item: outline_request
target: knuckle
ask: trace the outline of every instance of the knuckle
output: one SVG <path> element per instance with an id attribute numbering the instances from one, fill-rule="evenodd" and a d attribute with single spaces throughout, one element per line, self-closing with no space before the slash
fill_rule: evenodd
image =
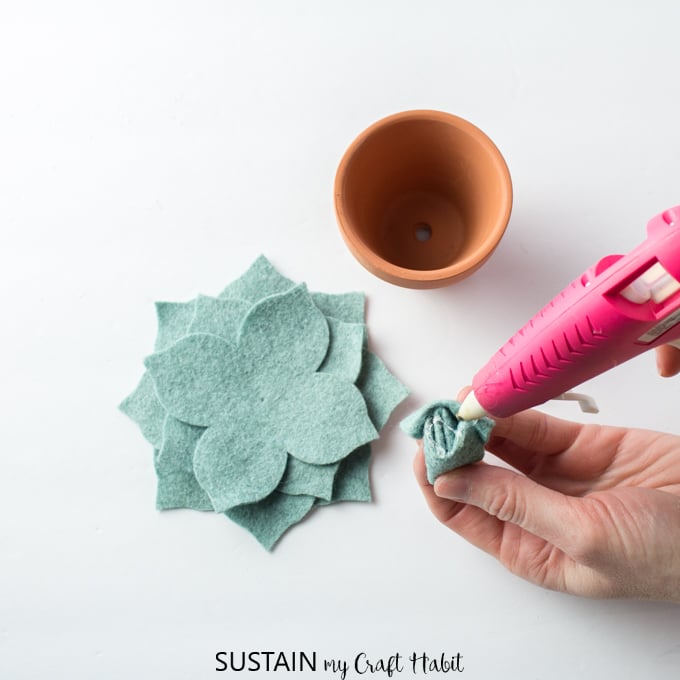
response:
<path id="1" fill-rule="evenodd" d="M 510 522 L 514 524 L 522 524 L 524 519 L 524 514 L 523 505 L 520 501 L 515 485 L 509 484 L 503 491 L 492 496 L 488 504 L 488 513 L 496 517 L 503 522 Z"/>
<path id="2" fill-rule="evenodd" d="M 579 522 L 578 530 L 571 539 L 572 546 L 571 555 L 576 561 L 586 566 L 595 566 L 600 563 L 608 548 L 608 543 L 600 511 L 592 503 L 588 503 L 581 509 L 585 512 L 584 521 Z"/>

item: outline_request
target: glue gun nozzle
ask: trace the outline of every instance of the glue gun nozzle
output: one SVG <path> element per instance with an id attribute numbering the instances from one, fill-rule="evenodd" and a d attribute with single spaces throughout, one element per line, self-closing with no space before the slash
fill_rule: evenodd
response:
<path id="1" fill-rule="evenodd" d="M 464 399 L 457 414 L 458 419 L 463 420 L 472 420 L 480 418 L 487 415 L 486 411 L 479 403 L 473 390 Z"/>

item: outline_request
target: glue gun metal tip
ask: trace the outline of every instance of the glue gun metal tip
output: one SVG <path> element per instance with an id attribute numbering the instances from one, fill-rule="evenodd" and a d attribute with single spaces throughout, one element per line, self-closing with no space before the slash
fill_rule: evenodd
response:
<path id="1" fill-rule="evenodd" d="M 457 414 L 458 419 L 463 420 L 474 420 L 486 416 L 487 414 L 486 410 L 480 405 L 473 390 L 464 399 Z"/>

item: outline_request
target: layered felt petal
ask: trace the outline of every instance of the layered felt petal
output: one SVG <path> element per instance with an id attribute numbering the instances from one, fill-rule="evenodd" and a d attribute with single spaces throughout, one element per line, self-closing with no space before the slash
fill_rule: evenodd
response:
<path id="1" fill-rule="evenodd" d="M 300 521 L 307 515 L 314 505 L 314 498 L 310 496 L 284 494 L 284 493 L 275 492 L 258 503 L 242 505 L 225 512 L 226 516 L 249 531 L 267 550 L 271 550 L 283 534 L 292 526 Z"/>
<path id="2" fill-rule="evenodd" d="M 224 419 L 217 425 L 209 427 L 199 439 L 194 455 L 194 473 L 199 483 L 209 496 L 216 511 L 221 512 L 242 504 L 260 501 L 274 491 L 282 479 L 287 461 L 287 452 L 263 424 L 251 421 L 252 428 L 244 427 L 244 421 Z"/>
<path id="3" fill-rule="evenodd" d="M 154 347 L 154 351 L 158 352 L 168 348 L 187 333 L 195 312 L 195 306 L 196 300 L 186 302 L 158 302 L 155 304 L 157 319 L 157 335 Z"/>
<path id="4" fill-rule="evenodd" d="M 409 390 L 394 376 L 390 372 L 382 360 L 375 353 L 365 350 L 363 356 L 363 362 L 357 385 L 364 397 L 370 417 L 377 430 L 381 430 L 386 423 L 391 413 L 409 394 Z"/>
<path id="5" fill-rule="evenodd" d="M 216 298 L 205 296 L 200 296 L 196 299 L 193 318 L 188 330 L 189 333 L 205 333 L 217 335 L 226 339 L 232 343 L 236 342 L 238 331 L 246 315 L 251 308 L 251 304 L 247 301 L 235 298 Z"/>
<path id="6" fill-rule="evenodd" d="M 288 390 L 279 401 L 278 417 L 280 430 L 286 448 L 293 456 L 308 463 L 321 464 L 332 463 L 342 459 L 355 449 L 377 437 L 377 432 L 370 419 L 361 393 L 354 385 L 343 382 L 330 374 L 314 373 L 291 382 Z"/>
<path id="7" fill-rule="evenodd" d="M 241 327 L 238 340 L 239 350 L 248 360 L 253 368 L 253 375 L 262 382 L 270 384 L 277 380 L 281 387 L 289 377 L 315 371 L 324 359 L 329 345 L 329 329 L 325 317 L 313 303 L 305 285 L 301 284 L 284 293 L 266 298 L 257 303 L 246 316 Z"/>
<path id="8" fill-rule="evenodd" d="M 159 399 L 167 411 L 178 419 L 194 425 L 207 426 L 227 416 L 241 404 L 231 385 L 243 378 L 243 374 L 235 346 L 223 338 L 209 334 L 192 334 L 181 339 L 165 351 L 146 357 L 145 364 L 153 379 Z"/>
<path id="9" fill-rule="evenodd" d="M 156 461 L 156 470 L 163 472 L 170 472 L 181 471 L 193 474 L 193 458 L 195 447 L 206 428 L 192 425 L 179 420 L 167 414 L 163 427 L 163 442 Z"/>
<path id="10" fill-rule="evenodd" d="M 279 273 L 265 256 L 260 255 L 253 263 L 244 274 L 225 287 L 219 297 L 228 297 L 244 299 L 252 303 L 273 295 L 285 292 L 294 286 L 294 282 Z"/>
<path id="11" fill-rule="evenodd" d="M 361 323 L 351 323 L 340 321 L 331 317 L 327 318 L 330 334 L 330 339 L 327 353 L 319 369 L 320 372 L 330 373 L 351 383 L 355 382 L 359 374 L 362 363 L 362 350 L 366 333 L 366 326 Z"/>
<path id="12" fill-rule="evenodd" d="M 311 295 L 314 302 L 326 317 L 330 317 L 350 323 L 363 323 L 364 319 L 365 301 L 365 296 L 363 293 L 355 292 L 335 294 L 312 292 Z"/>
<path id="13" fill-rule="evenodd" d="M 325 465 L 316 465 L 302 461 L 289 455 L 284 475 L 276 491 L 292 495 L 306 495 L 330 501 L 333 496 L 334 480 L 341 463 L 336 463 Z"/>
<path id="14" fill-rule="evenodd" d="M 139 427 L 144 437 L 157 449 L 161 449 L 163 438 L 163 424 L 166 416 L 166 412 L 157 395 L 153 380 L 150 374 L 144 373 L 136 388 L 119 406 L 120 410 L 135 422 Z"/>

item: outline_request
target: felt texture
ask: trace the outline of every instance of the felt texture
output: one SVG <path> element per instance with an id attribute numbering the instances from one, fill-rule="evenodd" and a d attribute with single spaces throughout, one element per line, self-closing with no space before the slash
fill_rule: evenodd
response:
<path id="1" fill-rule="evenodd" d="M 469 421 L 458 420 L 457 415 L 460 405 L 458 401 L 440 400 L 431 403 L 408 416 L 400 424 L 401 429 L 408 435 L 417 439 L 422 439 L 428 480 L 432 485 L 438 476 L 453 469 L 482 460 L 485 446 L 495 422 L 487 417 Z"/>
<path id="2" fill-rule="evenodd" d="M 363 293 L 353 292 L 341 294 L 333 294 L 314 292 L 312 294 L 313 301 L 326 317 L 331 317 L 343 322 L 354 323 L 363 323 L 364 319 L 365 297 Z"/>
<path id="3" fill-rule="evenodd" d="M 135 422 L 139 427 L 144 437 L 157 449 L 162 448 L 163 436 L 163 425 L 166 414 L 165 410 L 157 396 L 153 380 L 149 373 L 145 373 L 135 389 L 119 406 L 120 410 Z"/>
<path id="4" fill-rule="evenodd" d="M 224 514 L 251 533 L 267 550 L 271 550 L 278 540 L 290 527 L 299 522 L 307 515 L 314 505 L 314 496 L 288 495 L 283 493 L 275 492 L 259 503 L 239 506 L 230 510 Z"/>
<path id="5" fill-rule="evenodd" d="M 323 505 L 345 501 L 368 502 L 372 500 L 369 472 L 371 452 L 370 445 L 366 445 L 356 450 L 349 456 L 342 461 L 334 482 L 332 496 L 330 500 L 318 498 L 316 504 Z"/>
<path id="6" fill-rule="evenodd" d="M 165 302 L 157 302 L 155 306 L 157 318 L 157 335 L 153 350 L 157 352 L 169 347 L 186 334 L 189 327 L 195 314 L 196 300 L 183 303 Z"/>
<path id="7" fill-rule="evenodd" d="M 391 374 L 382 360 L 374 353 L 367 350 L 363 352 L 363 362 L 361 371 L 356 384 L 364 397 L 370 418 L 377 430 L 381 430 L 386 423 L 393 410 L 408 396 L 409 390 L 396 377 Z"/>
<path id="8" fill-rule="evenodd" d="M 154 463 L 158 479 L 156 503 L 156 507 L 161 510 L 177 508 L 184 508 L 205 511 L 214 510 L 211 500 L 196 478 L 193 468 L 193 456 L 196 445 L 206 428 L 194 426 L 176 419 L 170 415 L 166 415 L 163 427 L 163 444 Z"/>
<path id="9" fill-rule="evenodd" d="M 247 301 L 236 298 L 214 298 L 206 296 L 199 296 L 195 302 L 193 316 L 188 327 L 188 334 L 214 334 L 231 341 L 235 340 L 242 323 L 251 306 Z M 174 342 L 180 340 L 180 335 Z"/>
<path id="10" fill-rule="evenodd" d="M 265 257 L 261 257 L 217 297 L 200 296 L 186 303 L 157 302 L 158 331 L 153 354 L 145 359 L 146 372 L 135 391 L 119 407 L 136 422 L 153 447 L 157 482 L 156 505 L 158 509 L 184 508 L 221 512 L 249 531 L 269 550 L 286 530 L 305 516 L 314 505 L 349 500 L 370 501 L 370 445 L 395 407 L 409 392 L 367 348 L 367 331 L 364 321 L 365 297 L 360 293 L 328 294 L 311 292 L 278 273 Z"/>
<path id="11" fill-rule="evenodd" d="M 287 463 L 282 480 L 276 490 L 291 495 L 307 495 L 328 501 L 333 498 L 334 480 L 341 463 L 335 463 L 324 465 L 316 465 L 299 460 L 292 456 L 288 456 Z"/>
<path id="12" fill-rule="evenodd" d="M 348 323 L 329 316 L 327 320 L 330 335 L 328 351 L 320 367 L 319 371 L 333 374 L 352 383 L 356 381 L 360 373 L 362 362 L 362 353 L 366 328 L 363 323 Z"/>
<path id="13" fill-rule="evenodd" d="M 221 298 L 238 298 L 254 303 L 272 295 L 286 292 L 295 285 L 293 281 L 280 274 L 266 257 L 260 255 L 253 263 L 244 274 L 226 286 L 219 296 Z"/>

